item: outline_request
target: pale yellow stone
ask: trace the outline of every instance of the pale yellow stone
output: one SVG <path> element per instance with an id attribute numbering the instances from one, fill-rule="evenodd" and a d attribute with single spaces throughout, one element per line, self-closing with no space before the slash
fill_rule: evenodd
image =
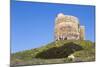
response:
<path id="1" fill-rule="evenodd" d="M 56 18 L 55 21 L 55 40 L 84 40 L 85 38 L 85 27 L 84 26 L 80 26 L 79 21 L 79 19 L 77 17 L 69 15 L 64 15 L 63 13 L 59 13 Z"/>

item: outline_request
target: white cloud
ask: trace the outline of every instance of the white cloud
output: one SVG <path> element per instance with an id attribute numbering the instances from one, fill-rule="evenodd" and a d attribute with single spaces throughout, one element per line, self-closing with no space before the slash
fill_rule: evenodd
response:
<path id="1" fill-rule="evenodd" d="M 57 3 L 65 3 L 66 4 L 67 3 L 72 4 L 76 4 L 89 5 L 95 5 L 95 0 L 16 0 L 18 1 L 22 1 L 35 2 L 44 2 Z"/>

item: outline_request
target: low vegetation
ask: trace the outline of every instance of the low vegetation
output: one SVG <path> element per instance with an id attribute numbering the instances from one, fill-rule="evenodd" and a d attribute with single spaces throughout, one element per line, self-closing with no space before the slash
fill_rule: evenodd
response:
<path id="1" fill-rule="evenodd" d="M 77 62 L 94 61 L 95 59 L 95 44 L 93 42 L 84 40 L 81 41 L 77 40 L 78 41 L 74 40 L 76 41 L 72 40 L 74 41 L 70 40 L 72 41 L 68 40 L 59 40 L 61 41 L 57 41 L 53 42 L 41 47 L 32 49 L 31 50 L 27 50 L 11 54 L 11 66 L 27 65 L 32 65 L 43 64 L 47 64 L 62 63 L 66 63 Z M 68 58 L 69 55 L 72 55 L 76 58 L 72 60 Z"/>

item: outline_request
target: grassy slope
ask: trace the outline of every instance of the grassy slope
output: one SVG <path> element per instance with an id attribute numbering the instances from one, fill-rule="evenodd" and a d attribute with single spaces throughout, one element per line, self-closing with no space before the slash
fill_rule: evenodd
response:
<path id="1" fill-rule="evenodd" d="M 25 65 L 38 64 L 45 64 L 54 63 L 58 63 L 69 62 L 67 58 L 68 55 L 72 54 L 77 58 L 73 61 L 93 61 L 95 57 L 95 54 L 94 43 L 93 43 L 90 41 L 84 41 L 86 40 L 82 41 L 75 41 L 61 40 L 63 41 L 59 41 L 53 42 L 39 48 L 31 49 L 32 50 L 27 50 L 19 52 L 12 54 L 11 55 L 11 63 L 16 64 L 20 62 L 25 62 L 21 64 L 18 65 L 23 65 L 27 64 Z"/>

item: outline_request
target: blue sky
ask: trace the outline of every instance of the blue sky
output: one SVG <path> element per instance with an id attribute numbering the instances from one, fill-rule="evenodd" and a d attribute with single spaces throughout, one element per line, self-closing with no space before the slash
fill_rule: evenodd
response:
<path id="1" fill-rule="evenodd" d="M 45 3 L 29 2 L 20 2 L 12 1 L 11 6 L 11 52 L 16 52 L 28 49 L 36 48 L 51 42 L 54 40 L 54 25 L 55 17 L 56 17 L 58 13 L 63 13 L 67 15 L 72 15 L 78 17 L 80 21 L 80 24 L 85 26 L 86 30 L 85 33 L 86 31 L 85 36 L 87 41 L 88 40 L 95 41 L 95 10 L 94 6 L 85 6 L 79 5 L 75 5 L 55 4 Z"/>

